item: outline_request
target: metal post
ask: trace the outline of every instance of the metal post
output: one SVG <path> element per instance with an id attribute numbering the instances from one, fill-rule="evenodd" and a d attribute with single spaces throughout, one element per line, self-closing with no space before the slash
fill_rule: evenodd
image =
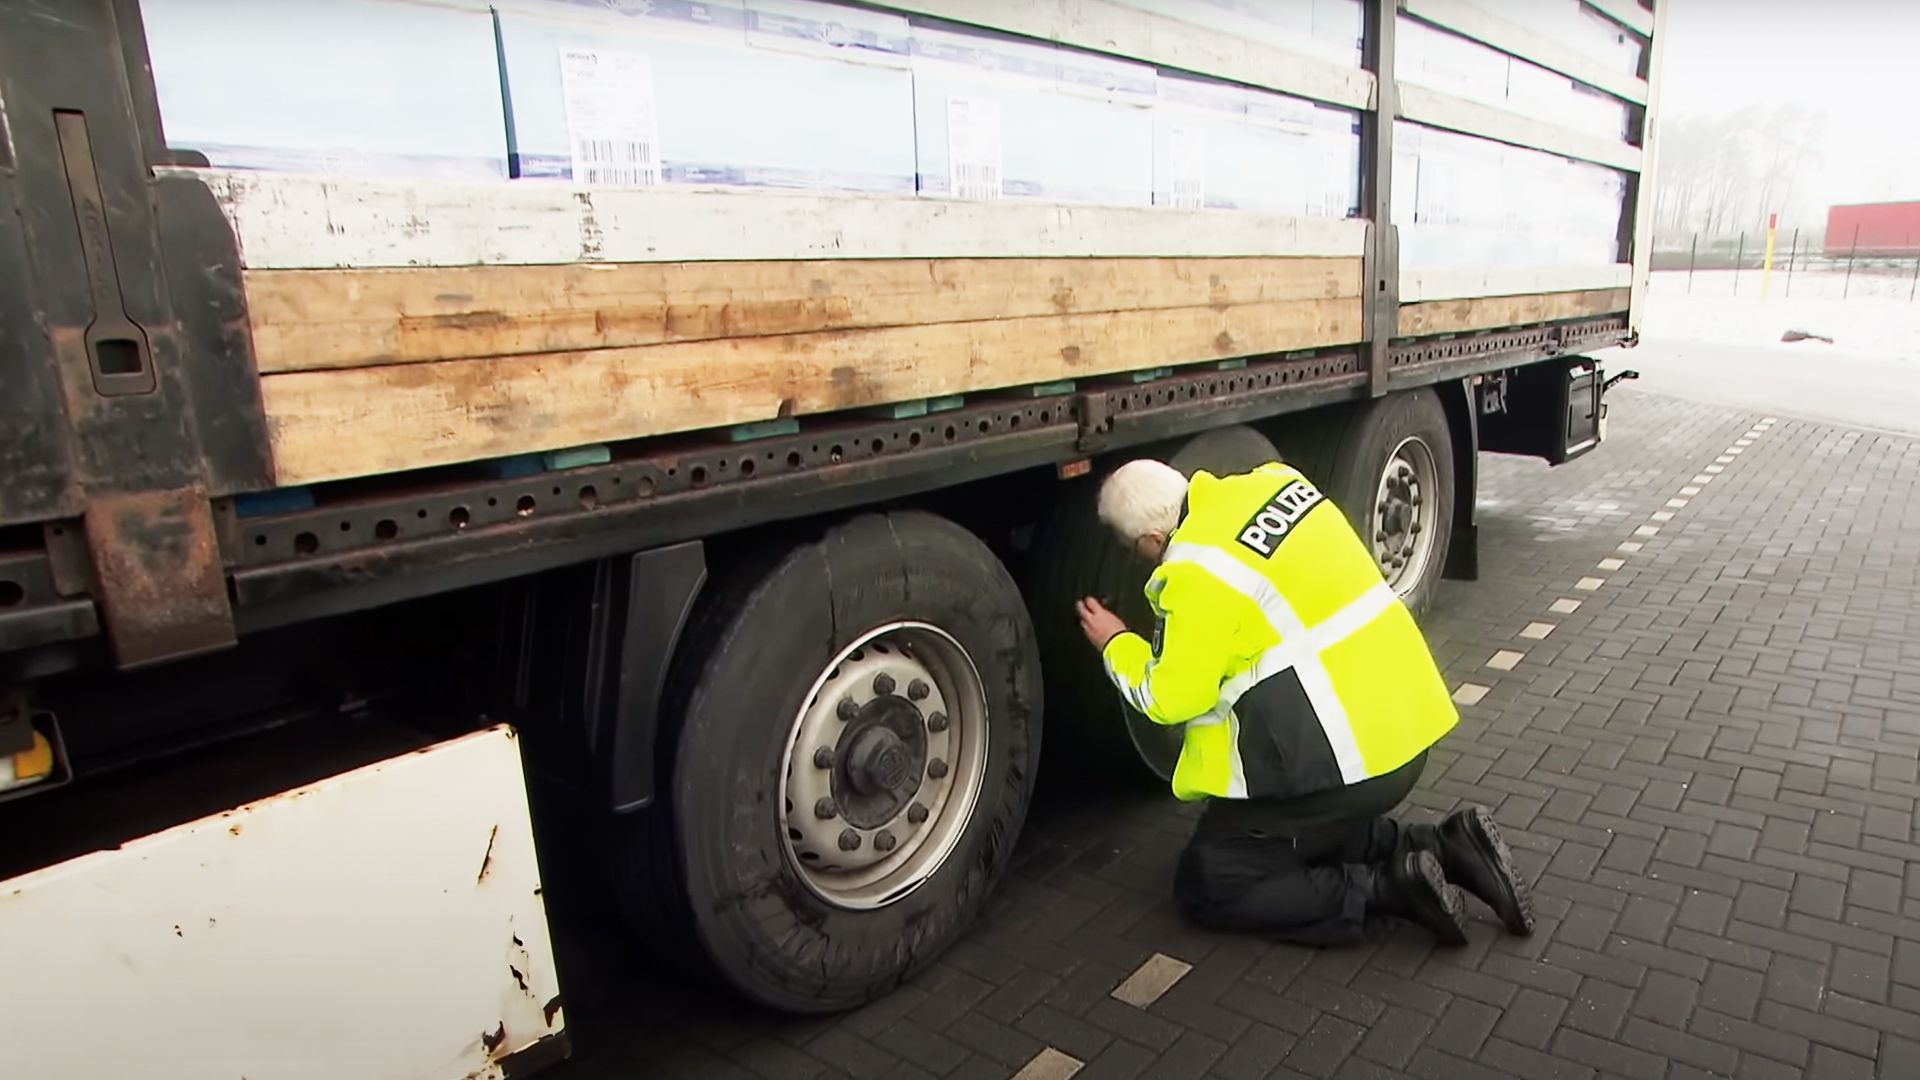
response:
<path id="1" fill-rule="evenodd" d="M 1910 302 L 1914 302 L 1917 292 L 1920 292 L 1920 249 L 1916 249 L 1914 274 L 1910 288 Z M 1909 247 L 1913 246 L 1911 238 L 1909 238 Z"/>
<path id="2" fill-rule="evenodd" d="M 1785 297 L 1791 298 L 1791 285 L 1795 262 L 1797 258 L 1797 251 L 1798 229 L 1795 228 L 1792 235 L 1789 258 L 1787 264 L 1787 271 L 1784 292 Z"/>
<path id="3" fill-rule="evenodd" d="M 1361 211 L 1369 222 L 1365 264 L 1367 352 L 1370 394 L 1377 398 L 1387 393 L 1390 342 L 1398 327 L 1398 235 L 1391 219 L 1394 120 L 1397 114 L 1397 86 L 1394 73 L 1395 31 L 1399 0 L 1367 0 L 1363 9 L 1363 67 L 1375 76 L 1375 109 L 1362 113 Z"/>
<path id="4" fill-rule="evenodd" d="M 1698 236 L 1697 232 L 1692 234 L 1689 261 L 1689 272 L 1687 282 L 1687 294 L 1691 295 L 1695 271 L 1697 263 Z"/>
<path id="5" fill-rule="evenodd" d="M 1861 225 L 1857 222 L 1849 252 L 1846 274 L 1843 284 L 1843 299 L 1847 298 L 1850 292 L 1850 282 L 1857 250 Z"/>
<path id="6" fill-rule="evenodd" d="M 1740 270 L 1743 264 L 1744 256 L 1744 230 L 1738 236 L 1736 256 L 1734 263 L 1733 276 L 1732 295 L 1737 296 Z"/>

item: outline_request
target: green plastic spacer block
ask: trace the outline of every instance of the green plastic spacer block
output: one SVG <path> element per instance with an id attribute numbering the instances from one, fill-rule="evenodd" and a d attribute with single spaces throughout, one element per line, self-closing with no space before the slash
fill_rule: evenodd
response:
<path id="1" fill-rule="evenodd" d="M 1166 377 L 1172 375 L 1172 367 L 1164 367 L 1129 373 L 1130 382 L 1142 383 Z"/>
<path id="2" fill-rule="evenodd" d="M 542 460 L 546 470 L 555 471 L 593 465 L 605 464 L 611 462 L 611 451 L 607 445 L 590 445 L 545 453 Z"/>
<path id="3" fill-rule="evenodd" d="M 912 401 L 890 404 L 863 410 L 864 414 L 884 419 L 904 419 L 920 417 L 928 414 L 929 404 L 926 398 Z"/>
<path id="4" fill-rule="evenodd" d="M 1014 393 L 1020 396 L 1035 398 L 1068 394 L 1074 392 L 1076 385 L 1075 380 L 1061 380 L 1052 382 L 1033 384 L 1014 389 Z"/>
<path id="5" fill-rule="evenodd" d="M 960 408 L 965 404 L 965 396 L 960 394 L 935 397 L 927 399 L 928 412 L 940 412 L 949 411 Z"/>
<path id="6" fill-rule="evenodd" d="M 790 416 L 771 420 L 732 426 L 728 431 L 729 442 L 739 443 L 780 436 L 795 434 L 801 429 L 798 420 Z"/>
<path id="7" fill-rule="evenodd" d="M 1245 369 L 1249 361 L 1245 358 L 1238 358 L 1218 361 L 1213 365 L 1216 370 L 1227 371 Z"/>

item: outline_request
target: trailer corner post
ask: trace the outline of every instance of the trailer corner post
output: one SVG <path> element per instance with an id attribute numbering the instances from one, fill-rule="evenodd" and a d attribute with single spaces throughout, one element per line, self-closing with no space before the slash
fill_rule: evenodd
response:
<path id="1" fill-rule="evenodd" d="M 1387 393 L 1390 344 L 1398 325 L 1399 257 L 1398 233 L 1391 220 L 1395 117 L 1398 113 L 1398 97 L 1394 71 L 1395 29 L 1399 0 L 1366 0 L 1363 30 L 1363 66 L 1375 76 L 1372 108 L 1362 114 L 1361 209 L 1369 224 L 1364 260 L 1364 271 L 1368 302 L 1364 309 L 1370 396 L 1379 397 Z"/>
<path id="2" fill-rule="evenodd" d="M 236 240 L 211 206 L 204 207 L 220 225 L 201 238 L 225 249 L 193 267 L 199 283 L 182 291 L 171 282 L 166 199 L 157 199 L 150 167 L 167 162 L 138 7 L 134 0 L 90 0 L 61 5 L 60 19 L 47 18 L 32 5 L 0 4 L 0 122 L 11 141 L 11 173 L 0 179 L 0 201 L 20 219 L 19 243 L 0 245 L 0 278 L 32 305 L 39 317 L 15 339 L 26 346 L 12 382 L 18 401 L 0 417 L 6 471 L 30 479 L 0 492 L 0 519 L 29 522 L 80 519 L 89 554 L 91 596 L 119 667 L 131 668 L 224 648 L 236 640 L 212 498 L 272 483 L 258 379 L 232 377 L 235 365 L 252 375 Z M 217 289 L 227 300 L 215 305 L 204 289 Z"/>

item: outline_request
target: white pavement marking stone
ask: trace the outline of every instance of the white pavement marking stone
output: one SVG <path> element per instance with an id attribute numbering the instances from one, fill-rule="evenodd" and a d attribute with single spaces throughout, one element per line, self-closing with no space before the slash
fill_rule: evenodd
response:
<path id="1" fill-rule="evenodd" d="M 1490 688 L 1482 684 L 1463 683 L 1455 691 L 1452 696 L 1453 700 L 1458 704 L 1471 706 L 1481 701 L 1489 693 Z"/>
<path id="2" fill-rule="evenodd" d="M 1620 569 L 1625 566 L 1625 560 L 1614 557 L 1610 557 L 1600 560 L 1597 564 L 1597 568 L 1604 571 L 1612 571 Z"/>
<path id="3" fill-rule="evenodd" d="M 1730 456 L 1736 456 L 1744 452 L 1744 448 L 1737 444 L 1728 448 L 1725 453 Z"/>
<path id="4" fill-rule="evenodd" d="M 1584 591 L 1593 591 L 1599 589 L 1604 583 L 1604 579 L 1596 577 L 1582 577 L 1575 585 L 1576 589 Z"/>
<path id="5" fill-rule="evenodd" d="M 1191 965 L 1161 953 L 1155 953 L 1110 994 L 1113 998 L 1142 1009 L 1147 1008 L 1191 970 Z"/>
<path id="6" fill-rule="evenodd" d="M 1712 481 L 1714 477 L 1712 473 L 1704 473 L 1695 476 L 1690 483 L 1696 485 L 1703 485 Z"/>
<path id="7" fill-rule="evenodd" d="M 1580 600 L 1569 598 L 1559 598 L 1550 605 L 1549 610 L 1557 614 L 1570 614 L 1576 612 L 1582 604 Z"/>
<path id="8" fill-rule="evenodd" d="M 1535 621 L 1530 623 L 1520 631 L 1519 636 L 1531 640 L 1541 640 L 1549 636 L 1555 628 L 1555 624 Z"/>
<path id="9" fill-rule="evenodd" d="M 1723 466 L 1736 460 L 1732 455 L 1724 454 L 1715 458 L 1715 464 Z"/>
<path id="10" fill-rule="evenodd" d="M 1704 468 L 1703 472 L 1710 476 L 1719 474 L 1724 472 L 1724 464 L 1710 464 Z"/>
<path id="11" fill-rule="evenodd" d="M 1637 553 L 1643 549 L 1644 545 L 1639 541 L 1623 541 L 1618 547 L 1619 551 L 1629 554 Z"/>
<path id="12" fill-rule="evenodd" d="M 1648 525 L 1644 525 L 1636 528 L 1634 535 L 1641 537 L 1651 537 L 1657 535 L 1660 530 L 1658 526 Z"/>
<path id="13" fill-rule="evenodd" d="M 1051 1047 L 1046 1047 L 1013 1076 L 1013 1080 L 1066 1080 L 1076 1074 L 1084 1067 L 1084 1063 Z"/>
<path id="14" fill-rule="evenodd" d="M 1690 497 L 1700 495 L 1701 488 L 1694 486 L 1688 486 L 1681 488 L 1679 494 L 1682 496 Z"/>
<path id="15" fill-rule="evenodd" d="M 1689 500 L 1685 498 L 1672 498 L 1667 501 L 1665 505 L 1669 508 L 1676 509 L 1683 508 L 1688 504 Z"/>
<path id="16" fill-rule="evenodd" d="M 1487 667 L 1503 671 L 1512 671 L 1524 657 L 1524 653 L 1512 650 L 1499 650 L 1485 663 Z"/>
<path id="17" fill-rule="evenodd" d="M 1670 511 L 1663 510 L 1654 512 L 1650 516 L 1650 520 L 1663 523 L 1672 520 L 1674 514 Z"/>

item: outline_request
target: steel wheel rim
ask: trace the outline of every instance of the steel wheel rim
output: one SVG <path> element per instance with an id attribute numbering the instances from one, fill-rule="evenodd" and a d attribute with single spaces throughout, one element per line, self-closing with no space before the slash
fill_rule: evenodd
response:
<path id="1" fill-rule="evenodd" d="M 1421 437 L 1410 436 L 1402 440 L 1386 458 L 1377 488 L 1371 525 L 1371 543 L 1383 576 L 1396 593 L 1404 596 L 1423 580 L 1434 550 L 1437 531 L 1437 470 L 1432 452 Z"/>
<path id="2" fill-rule="evenodd" d="M 814 681 L 790 728 L 782 761 L 783 795 L 779 826 L 787 861 L 810 891 L 831 905 L 852 910 L 872 910 L 898 901 L 934 875 L 958 845 L 978 799 L 987 760 L 988 724 L 984 683 L 969 654 L 950 634 L 928 623 L 903 621 L 872 628 L 839 652 Z M 917 723 L 921 742 L 915 744 L 911 729 Z"/>

